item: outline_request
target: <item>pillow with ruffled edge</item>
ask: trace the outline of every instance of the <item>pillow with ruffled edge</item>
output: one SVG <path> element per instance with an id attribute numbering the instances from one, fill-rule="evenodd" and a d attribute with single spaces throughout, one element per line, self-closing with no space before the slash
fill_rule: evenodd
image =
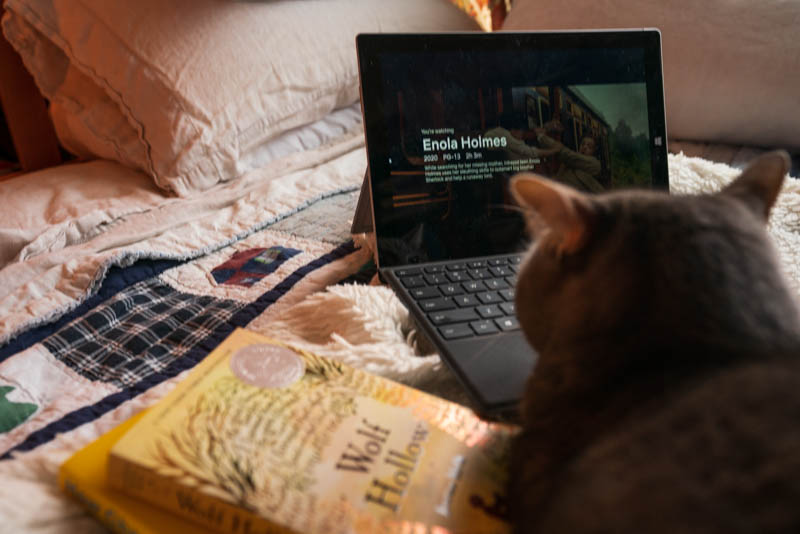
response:
<path id="1" fill-rule="evenodd" d="M 464 31 L 477 29 L 473 20 L 457 12 L 447 0 L 356 0 L 244 3 L 209 0 L 142 0 L 135 2 L 106 2 L 102 0 L 7 0 L 3 31 L 21 55 L 45 95 L 52 100 L 54 121 L 66 147 L 79 153 L 115 159 L 149 172 L 159 186 L 184 197 L 245 173 L 243 155 L 285 131 L 320 118 L 332 110 L 358 101 L 358 80 L 354 38 L 358 32 Z"/>
<path id="2" fill-rule="evenodd" d="M 516 0 L 502 28 L 509 31 L 656 27 L 661 31 L 668 136 L 673 139 L 740 144 L 769 147 L 800 148 L 800 49 L 796 30 L 800 24 L 800 2 L 773 0 L 750 2 L 719 0 L 668 2 L 652 0 L 572 0 L 567 3 L 555 0 Z"/>

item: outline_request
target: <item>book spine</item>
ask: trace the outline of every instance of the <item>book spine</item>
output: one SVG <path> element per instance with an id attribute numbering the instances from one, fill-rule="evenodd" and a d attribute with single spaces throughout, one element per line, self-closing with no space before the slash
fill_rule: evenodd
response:
<path id="1" fill-rule="evenodd" d="M 158 530 L 154 530 L 126 511 L 119 508 L 101 493 L 84 488 L 82 484 L 62 469 L 59 475 L 59 486 L 66 493 L 78 501 L 88 512 L 102 523 L 112 532 L 119 534 L 159 534 Z"/>
<path id="2" fill-rule="evenodd" d="M 139 498 L 202 526 L 224 534 L 296 534 L 292 530 L 274 523 L 257 514 L 246 509 L 229 503 L 193 488 L 182 485 L 167 477 L 161 477 L 145 468 L 111 455 L 108 459 L 108 479 L 114 488 L 130 496 Z"/>

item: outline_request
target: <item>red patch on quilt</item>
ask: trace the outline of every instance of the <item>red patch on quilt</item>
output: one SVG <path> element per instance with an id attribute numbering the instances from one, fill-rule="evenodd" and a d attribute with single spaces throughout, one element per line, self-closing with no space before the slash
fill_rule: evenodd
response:
<path id="1" fill-rule="evenodd" d="M 234 285 L 249 287 L 277 269 L 283 263 L 290 258 L 301 252 L 300 250 L 278 246 L 267 248 L 256 248 L 238 252 L 234 254 L 224 263 L 213 269 L 211 273 L 217 284 Z"/>

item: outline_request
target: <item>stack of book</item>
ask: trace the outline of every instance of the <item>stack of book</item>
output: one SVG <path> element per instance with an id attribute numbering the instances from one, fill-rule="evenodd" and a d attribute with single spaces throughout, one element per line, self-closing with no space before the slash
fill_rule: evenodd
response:
<path id="1" fill-rule="evenodd" d="M 274 533 L 477 532 L 506 532 L 504 496 L 509 446 L 515 429 L 481 420 L 467 408 L 340 363 L 292 348 L 240 328 L 219 346 L 159 403 L 118 427 L 74 455 L 61 467 L 60 484 L 112 530 L 120 533 L 175 532 Z"/>

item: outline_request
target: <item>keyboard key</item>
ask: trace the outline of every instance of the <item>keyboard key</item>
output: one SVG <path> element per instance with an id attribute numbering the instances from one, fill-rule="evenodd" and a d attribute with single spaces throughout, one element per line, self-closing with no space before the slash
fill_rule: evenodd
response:
<path id="1" fill-rule="evenodd" d="M 462 294 L 463 292 L 462 288 L 456 284 L 444 284 L 438 286 L 439 290 L 443 295 L 448 296 L 452 296 Z"/>
<path id="2" fill-rule="evenodd" d="M 455 324 L 451 325 L 445 326 L 438 328 L 440 334 L 446 339 L 454 339 L 466 337 L 474 335 L 474 331 L 466 324 Z"/>
<path id="3" fill-rule="evenodd" d="M 484 268 L 485 269 L 472 269 L 468 271 L 470 277 L 475 280 L 488 279 L 492 277 L 488 269 Z"/>
<path id="4" fill-rule="evenodd" d="M 466 307 L 468 306 L 473 307 L 481 304 L 479 300 L 473 295 L 469 294 L 464 294 L 453 297 L 453 301 L 460 307 Z"/>
<path id="5" fill-rule="evenodd" d="M 475 310 L 482 318 L 486 319 L 490 318 L 501 317 L 505 314 L 500 310 L 498 306 L 494 305 L 485 305 L 476 307 Z"/>
<path id="6" fill-rule="evenodd" d="M 468 275 L 466 271 L 454 271 L 447 273 L 447 278 L 452 282 L 457 282 L 466 281 L 470 280 L 470 276 Z"/>
<path id="7" fill-rule="evenodd" d="M 428 285 L 436 285 L 448 283 L 448 279 L 446 278 L 444 274 L 427 274 L 423 276 Z"/>
<path id="8" fill-rule="evenodd" d="M 471 327 L 477 335 L 483 335 L 500 332 L 498 328 L 493 322 L 489 321 L 474 321 L 469 323 L 470 327 Z"/>
<path id="9" fill-rule="evenodd" d="M 509 287 L 509 284 L 504 279 L 500 278 L 501 279 L 491 279 L 484 282 L 488 289 L 493 290 L 505 289 Z"/>
<path id="10" fill-rule="evenodd" d="M 454 310 L 433 312 L 428 315 L 430 320 L 436 325 L 442 325 L 475 320 L 480 318 L 473 308 L 463 308 Z"/>
<path id="11" fill-rule="evenodd" d="M 473 260 L 475 261 L 471 261 L 467 262 L 467 264 L 468 268 L 473 269 L 477 269 L 482 268 L 487 266 L 487 261 L 485 260 Z"/>
<path id="12" fill-rule="evenodd" d="M 452 302 L 452 299 L 446 297 L 444 298 L 438 298 L 423 300 L 418 302 L 418 304 L 423 311 L 428 312 L 452 309 L 457 306 Z"/>
<path id="13" fill-rule="evenodd" d="M 427 273 L 436 274 L 445 272 L 445 266 L 443 265 L 436 265 L 432 266 L 428 266 L 423 269 Z"/>
<path id="14" fill-rule="evenodd" d="M 514 301 L 514 289 L 512 288 L 508 288 L 510 289 L 505 289 L 498 292 L 503 298 L 505 301 L 512 302 Z"/>
<path id="15" fill-rule="evenodd" d="M 493 266 L 489 268 L 489 272 L 495 277 L 501 277 L 510 276 L 514 273 L 509 266 Z"/>
<path id="16" fill-rule="evenodd" d="M 505 317 L 501 318 L 495 319 L 495 322 L 500 329 L 504 331 L 510 331 L 519 329 L 520 327 L 518 319 L 515 317 Z"/>
<path id="17" fill-rule="evenodd" d="M 505 302 L 499 305 L 499 306 L 502 311 L 508 316 L 515 316 L 515 303 L 513 302 Z"/>
<path id="18" fill-rule="evenodd" d="M 488 264 L 491 266 L 499 266 L 506 265 L 508 262 L 508 258 L 496 258 L 488 260 Z"/>
<path id="19" fill-rule="evenodd" d="M 409 276 L 400 279 L 401 283 L 407 288 L 414 288 L 424 286 L 425 282 L 422 276 Z"/>
<path id="20" fill-rule="evenodd" d="M 465 262 L 456 262 L 458 263 L 447 264 L 446 269 L 449 271 L 458 271 L 467 269 L 467 266 Z"/>
<path id="21" fill-rule="evenodd" d="M 439 292 L 438 288 L 434 287 L 420 287 L 416 288 L 409 289 L 409 294 L 416 300 L 420 300 L 429 298 L 440 297 L 441 293 Z"/>
<path id="22" fill-rule="evenodd" d="M 487 292 L 477 293 L 476 295 L 478 299 L 483 304 L 491 304 L 503 302 L 502 297 L 496 292 L 490 291 L 492 292 Z"/>
<path id="23" fill-rule="evenodd" d="M 521 255 L 517 255 L 509 258 L 509 263 L 514 264 L 518 264 L 521 262 L 522 258 L 522 256 Z"/>
<path id="24" fill-rule="evenodd" d="M 481 292 L 486 290 L 485 284 L 481 281 L 472 281 L 468 282 L 465 282 L 461 284 L 465 291 L 469 293 L 474 293 Z"/>
<path id="25" fill-rule="evenodd" d="M 394 273 L 397 277 L 401 278 L 409 276 L 417 275 L 421 274 L 420 268 L 402 268 L 394 271 Z"/>

